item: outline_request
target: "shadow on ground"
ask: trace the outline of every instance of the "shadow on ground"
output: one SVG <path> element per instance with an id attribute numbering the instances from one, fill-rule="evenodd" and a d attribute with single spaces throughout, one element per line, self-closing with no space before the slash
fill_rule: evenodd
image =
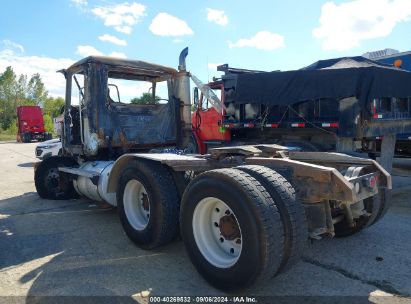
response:
<path id="1" fill-rule="evenodd" d="M 224 293 L 213 288 L 195 271 L 184 250 L 182 242 L 178 240 L 158 250 L 146 251 L 135 246 L 124 234 L 115 209 L 104 209 L 98 205 L 85 200 L 51 201 L 40 199 L 36 193 L 28 193 L 0 202 L 0 281 L 8 283 L 2 287 L 10 291 L 8 284 L 14 284 L 20 288 L 27 288 L 26 296 L 122 296 L 129 298 L 147 290 L 153 295 L 224 295 Z M 408 239 L 411 226 L 410 216 L 390 212 L 381 222 L 350 238 L 318 241 L 308 247 L 304 254 L 304 260 L 296 265 L 289 271 L 265 282 L 260 282 L 251 289 L 241 291 L 235 294 L 249 296 L 256 295 L 287 296 L 301 295 L 310 296 L 357 295 L 367 297 L 376 290 L 403 295 L 411 295 L 411 275 L 409 271 L 411 245 Z M 31 298 L 34 303 L 37 298 Z"/>
<path id="2" fill-rule="evenodd" d="M 28 163 L 24 163 L 18 164 L 19 167 L 28 168 L 32 168 L 34 167 L 34 163 L 32 162 L 26 162 Z"/>

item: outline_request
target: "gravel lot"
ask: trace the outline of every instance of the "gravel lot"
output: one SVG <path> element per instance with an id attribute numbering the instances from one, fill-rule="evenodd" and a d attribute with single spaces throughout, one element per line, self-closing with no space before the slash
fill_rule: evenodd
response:
<path id="1" fill-rule="evenodd" d="M 156 251 L 144 251 L 132 244 L 123 232 L 115 210 L 107 209 L 88 200 L 52 201 L 40 199 L 35 191 L 33 179 L 34 144 L 5 143 L 0 145 L 0 281 L 0 297 L 13 296 L 48 296 L 62 295 L 101 296 L 123 296 L 141 302 L 147 302 L 147 295 L 225 295 L 221 291 L 211 288 L 194 269 L 185 253 L 181 239 Z M 288 272 L 240 293 L 245 296 L 263 295 L 268 296 L 310 295 L 317 296 L 367 296 L 374 302 L 393 302 L 403 303 L 411 301 L 411 276 L 411 203 L 409 197 L 411 193 L 411 162 L 399 160 L 394 181 L 395 186 L 394 205 L 382 221 L 359 234 L 348 238 L 317 241 L 310 245 L 302 261 Z M 387 298 L 380 295 L 396 295 Z"/>

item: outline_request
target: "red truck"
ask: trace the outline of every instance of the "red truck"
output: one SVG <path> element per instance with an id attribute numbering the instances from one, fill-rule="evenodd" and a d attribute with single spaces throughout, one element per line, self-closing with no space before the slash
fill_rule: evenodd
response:
<path id="1" fill-rule="evenodd" d="M 41 108 L 38 106 L 18 106 L 17 109 L 17 126 L 18 130 L 17 137 L 17 141 L 25 143 L 31 142 L 33 140 L 37 140 L 42 141 L 51 139 L 51 133 L 46 132 L 44 124 L 43 114 Z"/>

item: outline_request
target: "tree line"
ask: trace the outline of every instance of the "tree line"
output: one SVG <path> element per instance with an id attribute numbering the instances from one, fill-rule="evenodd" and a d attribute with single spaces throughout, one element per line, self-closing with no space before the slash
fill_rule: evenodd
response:
<path id="1" fill-rule="evenodd" d="M 39 74 L 37 73 L 28 78 L 27 75 L 21 74 L 18 77 L 11 66 L 8 66 L 3 73 L 0 73 L 0 129 L 10 131 L 10 133 L 17 133 L 16 125 L 17 113 L 17 107 L 27 105 L 36 105 L 42 107 L 46 130 L 49 132 L 53 132 L 53 124 L 52 119 L 60 114 L 60 110 L 64 103 L 64 99 L 60 97 L 55 98 L 48 95 L 48 92 Z"/>

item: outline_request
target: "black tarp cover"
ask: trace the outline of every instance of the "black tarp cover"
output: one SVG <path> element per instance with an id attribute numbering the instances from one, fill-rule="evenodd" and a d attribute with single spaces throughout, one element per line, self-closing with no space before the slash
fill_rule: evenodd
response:
<path id="1" fill-rule="evenodd" d="M 357 97 L 362 108 L 366 107 L 367 102 L 375 98 L 388 97 L 411 97 L 411 72 L 384 65 L 361 57 L 349 57 L 320 61 L 300 70 L 280 72 L 273 72 L 249 74 L 239 74 L 237 80 L 235 102 L 239 104 L 247 104 L 245 103 L 272 105 L 289 105 L 297 102 L 322 98 L 340 99 L 350 97 Z"/>

